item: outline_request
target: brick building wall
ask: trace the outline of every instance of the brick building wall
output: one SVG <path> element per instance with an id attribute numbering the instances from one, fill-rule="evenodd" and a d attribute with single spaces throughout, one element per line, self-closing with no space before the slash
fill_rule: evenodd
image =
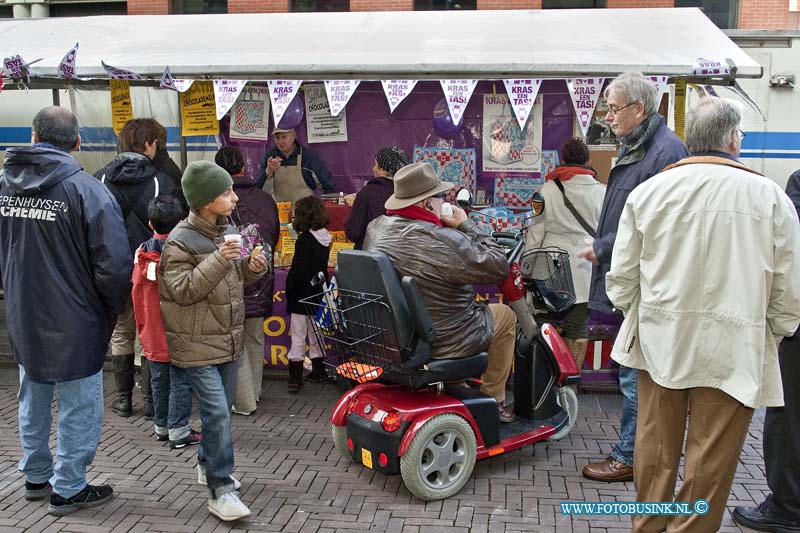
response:
<path id="1" fill-rule="evenodd" d="M 228 13 L 284 13 L 289 11 L 289 0 L 228 0 Z M 129 0 L 128 3 L 132 1 L 140 1 L 138 0 Z"/>
<path id="2" fill-rule="evenodd" d="M 740 0 L 738 29 L 789 29 L 789 0 Z"/>
<path id="3" fill-rule="evenodd" d="M 409 11 L 413 10 L 413 0 L 350 0 L 350 11 L 354 12 L 359 11 Z"/>
<path id="4" fill-rule="evenodd" d="M 789 0 L 739 0 L 738 29 L 790 29 Z M 290 0 L 228 0 L 228 13 L 273 13 L 288 12 L 290 8 Z M 413 9 L 413 0 L 350 0 L 350 11 L 408 11 Z M 172 0 L 127 0 L 128 14 L 134 15 L 153 14 L 171 14 Z M 477 8 L 481 10 L 514 9 L 541 9 L 543 0 L 477 0 Z M 661 8 L 674 6 L 674 0 L 607 0 L 607 8 Z"/>
<path id="5" fill-rule="evenodd" d="M 477 6 L 478 10 L 499 10 L 522 9 L 542 9 L 542 0 L 477 0 Z"/>
<path id="6" fill-rule="evenodd" d="M 130 15 L 164 15 L 171 14 L 171 0 L 129 0 L 127 3 L 127 13 Z"/>

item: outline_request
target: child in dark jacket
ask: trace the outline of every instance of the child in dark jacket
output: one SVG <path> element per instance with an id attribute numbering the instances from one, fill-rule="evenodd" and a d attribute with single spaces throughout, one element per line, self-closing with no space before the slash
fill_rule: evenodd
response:
<path id="1" fill-rule="evenodd" d="M 296 393 L 303 385 L 303 364 L 307 337 L 309 344 L 309 354 L 312 364 L 312 371 L 308 379 L 319 382 L 327 382 L 321 350 L 313 331 L 311 323 L 310 312 L 300 300 L 313 296 L 322 290 L 318 287 L 313 287 L 310 280 L 320 272 L 324 272 L 327 279 L 327 267 L 332 237 L 325 227 L 329 220 L 324 204 L 318 197 L 310 196 L 296 201 L 294 209 L 293 227 L 299 235 L 295 247 L 295 252 L 286 282 L 286 294 L 287 308 L 291 315 L 291 347 L 288 354 L 289 364 L 289 393 Z"/>
<path id="2" fill-rule="evenodd" d="M 158 441 L 169 440 L 172 450 L 200 443 L 200 434 L 189 427 L 188 423 L 192 406 L 192 391 L 185 373 L 180 369 L 171 365 L 160 307 L 157 276 L 157 269 L 162 249 L 170 231 L 179 223 L 183 215 L 183 207 L 178 198 L 170 195 L 159 195 L 150 201 L 148 208 L 149 224 L 155 235 L 137 249 L 134 259 L 132 300 L 137 330 L 144 355 L 149 363 L 153 402 L 155 434 Z"/>

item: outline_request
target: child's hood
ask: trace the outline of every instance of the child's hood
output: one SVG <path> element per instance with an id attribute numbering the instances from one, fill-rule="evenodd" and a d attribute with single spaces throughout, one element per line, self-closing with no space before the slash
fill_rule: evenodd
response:
<path id="1" fill-rule="evenodd" d="M 333 239 L 331 234 L 324 228 L 318 230 L 310 230 L 310 232 L 314 237 L 322 246 L 326 247 L 330 246 Z"/>

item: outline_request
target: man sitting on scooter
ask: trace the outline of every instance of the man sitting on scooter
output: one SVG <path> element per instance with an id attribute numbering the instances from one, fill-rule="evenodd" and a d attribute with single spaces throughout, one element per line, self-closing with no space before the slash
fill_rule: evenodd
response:
<path id="1" fill-rule="evenodd" d="M 490 235 L 480 232 L 462 209 L 452 205 L 452 215 L 442 213 L 445 194 L 454 185 L 440 181 L 430 163 L 420 162 L 403 167 L 394 176 L 394 193 L 385 203 L 386 215 L 377 218 L 369 224 L 363 250 L 385 253 L 400 275 L 414 278 L 436 328 L 437 336 L 431 348 L 431 359 L 461 358 L 488 351 L 488 365 L 481 377 L 481 391 L 496 399 L 501 422 L 508 423 L 514 420 L 513 408 L 504 406 L 505 386 L 513 361 L 516 324 L 516 316 L 507 305 L 476 302 L 472 283 L 489 284 L 502 282 L 508 275 L 508 265 L 504 251 Z"/>

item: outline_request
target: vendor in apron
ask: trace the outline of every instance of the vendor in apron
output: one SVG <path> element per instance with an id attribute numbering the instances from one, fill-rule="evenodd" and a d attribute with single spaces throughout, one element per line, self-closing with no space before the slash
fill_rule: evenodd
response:
<path id="1" fill-rule="evenodd" d="M 314 194 L 314 190 L 320 185 L 323 193 L 336 193 L 336 186 L 324 162 L 313 152 L 296 141 L 295 132 L 291 129 L 276 128 L 272 130 L 276 145 L 266 153 L 261 164 L 259 175 L 263 189 L 272 194 L 276 202 L 294 202 L 300 199 Z"/>

